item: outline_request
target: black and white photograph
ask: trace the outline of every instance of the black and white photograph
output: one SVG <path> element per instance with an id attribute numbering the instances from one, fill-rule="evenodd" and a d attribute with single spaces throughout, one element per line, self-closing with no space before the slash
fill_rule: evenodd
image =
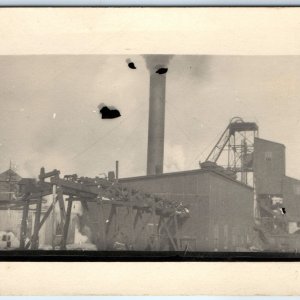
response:
<path id="1" fill-rule="evenodd" d="M 58 251 L 137 252 L 225 253 L 298 253 L 300 249 L 300 183 L 298 134 L 300 127 L 299 115 L 300 109 L 299 94 L 300 56 L 176 55 L 141 54 L 137 55 L 6 55 L 0 56 L 0 92 L 1 98 L 0 137 L 0 249 L 4 251 Z"/>
<path id="2" fill-rule="evenodd" d="M 299 295 L 300 225 L 299 116 L 300 38 L 299 8 L 201 7 L 113 7 L 73 7 L 11 8 L 0 9 L 0 287 L 1 295 L 71 295 L 127 295 L 160 296 L 167 295 L 210 296 Z"/>

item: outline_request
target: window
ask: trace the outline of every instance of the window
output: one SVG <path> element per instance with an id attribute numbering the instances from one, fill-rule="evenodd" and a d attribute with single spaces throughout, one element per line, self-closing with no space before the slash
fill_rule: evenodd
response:
<path id="1" fill-rule="evenodd" d="M 265 159 L 267 160 L 271 160 L 272 158 L 272 152 L 271 151 L 267 151 L 266 153 L 265 151 Z"/>

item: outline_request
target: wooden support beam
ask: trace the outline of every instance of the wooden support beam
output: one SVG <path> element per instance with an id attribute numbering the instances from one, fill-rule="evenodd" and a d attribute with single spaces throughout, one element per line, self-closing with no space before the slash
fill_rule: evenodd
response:
<path id="1" fill-rule="evenodd" d="M 49 189 L 45 190 L 44 190 L 41 192 L 37 192 L 31 193 L 31 196 L 30 197 L 32 202 L 37 201 L 33 199 L 39 199 L 42 193 L 43 198 L 45 196 L 51 195 L 52 193 L 51 186 L 49 186 Z"/>
<path id="2" fill-rule="evenodd" d="M 106 247 L 107 247 L 111 246 L 112 238 L 116 236 L 117 234 L 117 223 L 116 225 L 117 208 L 113 205 L 112 204 L 110 211 L 108 219 L 108 222 L 105 229 L 106 239 Z"/>
<path id="3" fill-rule="evenodd" d="M 177 250 L 178 248 L 180 251 L 181 247 L 181 240 L 179 235 L 179 231 L 178 224 L 177 215 L 175 214 L 173 218 L 174 219 L 175 231 L 175 237 L 177 246 Z"/>
<path id="4" fill-rule="evenodd" d="M 68 236 L 68 232 L 70 223 L 72 207 L 73 203 L 72 198 L 71 198 L 67 200 L 69 201 L 68 202 L 66 216 L 63 231 L 63 237 L 61 243 L 61 250 L 65 250 L 66 248 L 67 240 Z"/>
<path id="5" fill-rule="evenodd" d="M 175 243 L 173 238 L 168 228 L 168 226 L 165 220 L 162 217 L 162 221 L 161 223 L 164 228 L 171 243 L 174 249 L 174 251 L 177 251 L 178 249 L 176 243 Z"/>
<path id="6" fill-rule="evenodd" d="M 159 250 L 161 250 L 161 235 L 160 233 L 162 226 L 161 227 L 163 218 L 162 216 L 159 216 L 159 219 L 157 228 L 158 238 Z"/>
<path id="7" fill-rule="evenodd" d="M 152 215 L 150 213 L 148 217 L 148 218 L 145 219 L 145 220 L 138 229 L 138 231 L 137 229 L 135 235 L 135 239 L 134 243 L 136 243 L 137 240 L 139 236 L 140 236 L 147 225 L 151 220 L 152 219 Z"/>
<path id="8" fill-rule="evenodd" d="M 87 213 L 89 209 L 88 207 L 87 200 L 85 199 L 80 199 L 81 204 L 83 208 Z"/>
<path id="9" fill-rule="evenodd" d="M 133 206 L 131 196 L 130 194 L 129 201 L 130 204 L 129 209 L 129 219 L 130 217 L 129 224 L 129 236 L 130 250 L 135 250 L 133 249 L 134 247 L 135 236 L 134 223 L 134 217 Z"/>
<path id="10" fill-rule="evenodd" d="M 36 204 L 38 200 L 40 197 L 41 193 L 40 192 L 36 198 L 34 198 L 32 192 L 29 196 L 29 193 L 26 199 L 25 198 L 25 196 L 21 198 L 23 199 L 17 200 L 1 200 L 0 205 L 0 207 L 8 205 L 14 205 L 16 207 L 21 207 L 25 204 L 25 199 L 26 201 L 27 203 L 28 201 L 30 205 L 32 204 Z"/>
<path id="11" fill-rule="evenodd" d="M 99 231 L 100 235 L 97 247 L 99 251 L 100 250 L 105 250 L 107 249 L 106 232 L 106 223 L 103 206 L 102 201 L 103 200 L 98 199 L 97 204 L 98 211 L 99 215 Z"/>
<path id="12" fill-rule="evenodd" d="M 133 226 L 134 226 L 134 230 L 135 229 L 138 223 L 139 219 L 143 218 L 142 217 L 142 215 L 140 209 L 138 209 L 135 216 Z"/>
<path id="13" fill-rule="evenodd" d="M 57 196 L 57 199 L 59 204 L 61 220 L 61 223 L 64 224 L 66 216 L 64 200 L 63 195 L 63 191 L 61 187 L 59 189 L 58 188 L 56 192 Z"/>
<path id="14" fill-rule="evenodd" d="M 28 194 L 24 201 L 24 204 L 22 218 L 21 226 L 20 241 L 20 249 L 24 249 L 25 248 L 25 244 L 27 232 L 28 217 L 29 209 L 29 194 Z"/>
<path id="15" fill-rule="evenodd" d="M 51 176 L 56 176 L 58 177 L 60 173 L 61 172 L 55 169 L 53 171 L 45 173 L 45 169 L 43 168 L 41 168 L 40 175 L 39 174 L 39 178 L 42 182 L 45 178 L 53 177 Z"/>
<path id="16" fill-rule="evenodd" d="M 37 250 L 39 246 L 39 228 L 40 220 L 42 205 L 42 197 L 39 198 L 41 199 L 38 199 L 36 206 L 35 218 L 34 227 L 34 231 L 32 241 L 32 249 Z"/>
<path id="17" fill-rule="evenodd" d="M 50 180 L 51 183 L 61 187 L 64 189 L 70 189 L 74 191 L 80 192 L 84 192 L 90 194 L 94 197 L 97 197 L 99 190 L 97 187 L 98 186 L 87 186 L 83 184 L 75 182 L 62 179 L 61 179 L 57 177 L 52 177 Z"/>
<path id="18" fill-rule="evenodd" d="M 113 200 L 101 200 L 103 201 L 102 204 L 105 205 L 112 205 L 118 207 L 129 207 L 132 205 L 134 209 L 148 209 L 152 207 L 147 204 L 132 200 L 131 204 L 129 201 Z M 96 200 L 95 197 L 90 194 L 86 193 L 85 194 L 81 192 L 74 192 L 74 190 L 72 194 L 70 189 L 68 189 L 64 188 L 64 194 L 69 195 L 73 195 L 77 197 L 79 199 L 74 199 L 74 201 L 81 201 L 80 198 L 84 198 L 87 202 L 97 202 L 97 198 Z M 155 212 L 158 213 L 159 213 L 159 211 Z"/>
<path id="19" fill-rule="evenodd" d="M 38 229 L 38 233 L 49 216 L 54 206 L 55 205 L 51 205 L 46 212 L 43 217 L 40 223 Z M 25 249 L 28 249 L 32 241 L 33 237 L 32 235 L 29 242 L 28 240 L 28 242 L 25 246 Z"/>
<path id="20" fill-rule="evenodd" d="M 91 219 L 90 216 L 89 211 L 88 202 L 85 198 L 81 198 L 80 201 L 82 208 L 85 213 L 86 219 L 88 226 L 94 226 L 91 224 L 93 224 Z M 72 201 L 74 201 L 78 198 L 73 199 Z"/>
<path id="21" fill-rule="evenodd" d="M 111 207 L 110 212 L 108 220 L 109 221 L 107 226 L 106 227 L 106 235 L 108 234 L 111 227 L 111 225 L 114 220 L 114 218 L 116 214 L 116 207 L 112 206 Z"/>
<path id="22" fill-rule="evenodd" d="M 156 229 L 155 231 L 156 223 L 156 205 L 155 200 L 153 200 L 152 205 L 152 215 L 153 231 L 153 246 L 155 251 L 157 251 L 159 247 L 158 242 L 157 244 L 157 239 L 155 236 Z"/>

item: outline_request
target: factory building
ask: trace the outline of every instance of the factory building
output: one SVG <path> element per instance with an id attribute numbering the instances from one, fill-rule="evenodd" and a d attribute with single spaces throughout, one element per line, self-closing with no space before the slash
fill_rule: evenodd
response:
<path id="1" fill-rule="evenodd" d="M 254 158 L 253 165 L 254 169 L 255 181 L 256 193 L 260 195 L 276 195 L 280 197 L 283 193 L 283 186 L 285 175 L 285 146 L 281 144 L 259 138 L 255 138 L 254 143 Z"/>
<path id="2" fill-rule="evenodd" d="M 10 203 L 16 200 L 19 188 L 18 189 L 18 184 L 22 177 L 10 168 L 4 172 L 0 174 L 0 237 L 0 248 L 4 248 L 8 246 L 18 246 L 18 238 L 21 226 L 22 210 L 13 210 L 9 209 Z"/>
<path id="3" fill-rule="evenodd" d="M 296 235 L 300 230 L 300 180 L 285 176 L 285 145 L 255 137 L 252 159 L 254 181 L 252 186 L 235 179 L 222 168 L 203 169 L 120 179 L 120 183 L 126 186 L 163 197 L 177 202 L 181 202 L 190 210 L 190 216 L 178 231 L 180 237 L 182 250 L 186 245 L 193 251 L 248 251 L 252 249 L 273 251 L 288 249 L 296 252 L 300 248 L 300 235 Z M 255 223 L 259 220 L 264 238 L 260 237 L 256 230 Z M 269 242 L 264 241 L 265 237 Z"/>
<path id="4" fill-rule="evenodd" d="M 26 230 L 30 232 L 30 249 L 38 249 L 39 245 L 52 243 L 53 249 L 57 243 L 59 249 L 68 249 L 69 244 L 78 244 L 82 236 L 98 250 L 207 251 L 292 251 L 300 251 L 300 180 L 286 176 L 285 145 L 259 138 L 257 123 L 245 122 L 239 117 L 233 117 L 206 159 L 197 170 L 169 173 L 163 173 L 164 157 L 165 97 L 169 56 L 146 56 L 147 67 L 149 71 L 149 108 L 147 165 L 146 176 L 126 178 L 118 178 L 118 167 L 116 167 L 116 179 L 110 171 L 107 178 L 96 178 L 80 177 L 75 174 L 61 178 L 58 170 L 47 172 L 42 167 L 38 184 L 32 186 L 27 182 L 24 187 L 32 193 L 25 201 L 24 207 L 35 206 L 35 214 L 32 219 L 34 230 L 27 226 L 27 222 L 31 218 L 24 213 L 21 232 L 22 249 L 26 248 L 25 243 Z M 11 186 L 3 183 L 8 190 L 10 196 Z M 55 242 L 59 237 L 61 241 Z"/>
<path id="5" fill-rule="evenodd" d="M 283 182 L 284 207 L 286 208 L 287 214 L 290 219 L 291 222 L 298 222 L 299 224 L 300 218 L 300 180 L 285 176 Z M 300 227 L 300 223 L 299 226 L 296 227 Z M 298 224 L 293 224 L 296 225 Z"/>
<path id="6" fill-rule="evenodd" d="M 21 176 L 11 169 L 9 169 L 4 172 L 0 174 L 0 201 L 7 201 L 11 200 L 16 199 L 16 195 L 18 191 L 18 183 L 21 179 Z"/>
<path id="7" fill-rule="evenodd" d="M 178 232 L 181 242 L 181 247 L 183 250 L 187 246 L 190 251 L 227 251 L 239 249 L 242 250 L 247 248 L 250 239 L 253 232 L 253 189 L 223 174 L 211 171 L 201 170 L 193 170 L 191 171 L 169 173 L 153 176 L 144 176 L 131 178 L 121 179 L 120 182 L 125 185 L 172 200 L 183 203 L 189 210 L 190 216 L 179 230 Z"/>
<path id="8" fill-rule="evenodd" d="M 159 230 L 161 219 L 158 215 L 151 216 L 146 214 L 140 217 L 142 226 L 135 232 L 143 232 L 138 236 L 133 232 L 133 219 L 139 215 L 130 212 L 130 206 L 118 206 L 114 209 L 115 217 L 112 217 L 112 211 L 111 202 L 116 196 L 102 198 L 103 208 L 99 215 L 99 203 L 94 201 L 88 204 L 88 210 L 84 210 L 74 202 L 66 241 L 69 246 L 82 243 L 81 236 L 87 243 L 94 244 L 98 250 L 146 250 L 144 249 L 167 251 L 175 249 L 175 247 L 166 236 L 172 236 L 176 243 L 176 250 L 199 251 L 300 251 L 300 180 L 286 176 L 285 167 L 285 145 L 255 137 L 252 152 L 247 154 L 247 169 L 252 172 L 253 182 L 244 183 L 225 168 L 209 163 L 196 170 L 168 173 L 164 173 L 135 177 L 117 179 L 117 184 L 129 194 L 133 191 L 139 191 L 169 201 L 182 205 L 188 212 L 188 218 L 174 222 L 170 221 L 168 225 L 168 235 L 163 230 Z M 46 222 L 39 232 L 39 243 L 40 247 L 53 245 L 53 239 L 61 237 L 63 233 L 60 221 L 60 209 L 56 206 L 55 213 L 50 214 Z M 19 195 L 10 196 L 11 200 L 5 198 L 1 201 L 2 205 L 15 201 L 16 196 L 21 196 L 24 184 L 29 188 L 33 183 L 32 179 L 23 179 L 17 174 L 6 172 L 1 175 L 3 195 L 8 196 L 10 190 L 19 190 Z M 10 230 L 19 234 L 21 222 L 21 210 L 15 209 L 2 209 L 0 212 L 6 215 L 1 217 L 1 229 Z M 35 221 L 35 204 L 31 204 L 30 212 L 28 217 L 27 236 L 32 235 Z M 68 180 L 61 180 L 67 189 L 78 187 L 86 192 L 98 194 L 89 189 L 89 185 L 74 183 Z M 41 220 L 47 212 L 52 202 L 53 196 L 50 191 L 49 196 L 43 197 L 43 208 L 41 212 Z M 7 216 L 15 213 L 20 214 L 12 218 L 16 224 L 11 224 Z M 14 179 L 14 188 L 7 180 L 7 176 Z M 155 239 L 158 246 L 148 244 L 151 239 L 155 245 Z M 122 248 L 116 248 L 115 245 L 127 245 Z M 67 199 L 64 195 L 65 206 L 67 206 Z M 243 168 L 239 167 L 243 173 Z"/>

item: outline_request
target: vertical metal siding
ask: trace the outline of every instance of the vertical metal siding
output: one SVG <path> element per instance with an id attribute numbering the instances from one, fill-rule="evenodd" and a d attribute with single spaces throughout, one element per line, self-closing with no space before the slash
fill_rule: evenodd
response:
<path id="1" fill-rule="evenodd" d="M 283 183 L 283 179 L 285 175 L 285 149 L 284 145 L 256 138 L 255 137 L 254 148 L 254 172 L 256 188 L 257 194 L 282 194 Z"/>
<path id="2" fill-rule="evenodd" d="M 283 206 L 284 206 L 286 210 L 286 214 L 290 219 L 294 219 L 294 221 L 300 221 L 300 180 L 288 177 L 284 177 L 283 192 Z"/>
<path id="3" fill-rule="evenodd" d="M 155 177 L 126 178 L 120 181 L 125 185 L 130 186 L 143 191 L 153 193 L 180 201 L 187 205 L 190 211 L 190 217 L 183 225 L 180 233 L 182 237 L 196 238 L 195 251 L 212 251 L 214 247 L 213 227 L 217 224 L 219 235 L 218 250 L 223 252 L 225 243 L 228 244 L 228 250 L 232 249 L 231 244 L 233 228 L 237 231 L 239 236 L 246 240 L 246 233 L 248 229 L 253 227 L 254 223 L 253 216 L 253 190 L 239 183 L 233 181 L 217 174 L 205 172 L 193 173 L 181 173 L 167 174 Z M 224 228 L 224 226 L 228 226 L 228 236 L 225 241 Z"/>

